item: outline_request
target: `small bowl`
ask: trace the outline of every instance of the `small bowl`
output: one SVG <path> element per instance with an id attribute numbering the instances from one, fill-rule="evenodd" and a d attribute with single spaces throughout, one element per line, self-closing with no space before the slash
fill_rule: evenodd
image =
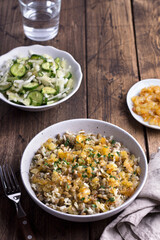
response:
<path id="1" fill-rule="evenodd" d="M 136 140 L 128 133 L 124 130 L 117 126 L 110 123 L 98 120 L 90 119 L 72 119 L 74 120 L 69 120 L 57 123 L 45 129 L 35 136 L 30 142 L 26 148 L 23 154 L 21 161 L 21 175 L 23 183 L 27 191 L 33 200 L 43 209 L 47 212 L 55 216 L 66 220 L 78 222 L 88 222 L 100 220 L 109 217 L 118 213 L 124 209 L 135 199 L 142 189 L 145 183 L 147 176 L 147 162 L 145 154 L 142 148 Z M 105 136 L 113 136 L 115 140 L 119 141 L 133 153 L 136 157 L 140 157 L 140 164 L 141 170 L 140 181 L 139 185 L 133 195 L 124 203 L 120 206 L 112 210 L 108 211 L 104 213 L 100 213 L 91 215 L 78 215 L 68 214 L 61 212 L 55 210 L 48 207 L 39 200 L 32 189 L 29 179 L 29 172 L 30 164 L 35 153 L 45 141 L 49 138 L 54 138 L 57 134 L 61 135 L 68 131 L 75 133 L 83 129 L 87 133 L 92 133 L 97 134 L 99 133 Z"/>
<path id="2" fill-rule="evenodd" d="M 66 60 L 69 65 L 71 65 L 72 69 L 72 73 L 74 78 L 74 85 L 72 90 L 67 96 L 60 100 L 54 103 L 49 105 L 35 106 L 26 106 L 17 104 L 10 101 L 1 93 L 0 94 L 0 99 L 5 102 L 13 106 L 26 111 L 41 111 L 49 109 L 65 101 L 75 94 L 79 88 L 82 80 L 82 73 L 80 65 L 76 61 L 70 54 L 65 51 L 60 50 L 51 46 L 33 45 L 29 46 L 24 46 L 18 47 L 5 54 L 1 56 L 0 57 L 0 62 L 2 66 L 4 64 L 3 63 L 9 59 L 12 59 L 16 57 L 27 57 L 29 54 L 29 52 L 33 52 L 35 54 L 40 54 L 38 55 L 47 54 L 54 58 L 58 57 L 63 58 Z"/>
<path id="3" fill-rule="evenodd" d="M 145 122 L 141 116 L 137 114 L 132 110 L 133 108 L 132 96 L 133 97 L 139 95 L 139 94 L 143 88 L 146 88 L 152 86 L 160 86 L 160 79 L 144 79 L 146 80 L 142 80 L 133 85 L 128 92 L 127 95 L 126 99 L 128 107 L 132 116 L 140 123 L 147 127 L 155 129 L 160 130 L 160 127 L 155 125 L 151 125 L 147 122 Z"/>

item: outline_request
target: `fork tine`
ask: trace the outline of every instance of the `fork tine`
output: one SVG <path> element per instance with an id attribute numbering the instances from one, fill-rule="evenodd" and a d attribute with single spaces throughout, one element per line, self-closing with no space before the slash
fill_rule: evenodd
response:
<path id="1" fill-rule="evenodd" d="M 20 191 L 20 188 L 17 180 L 11 168 L 8 164 L 6 164 L 3 166 L 4 172 L 8 186 L 11 192 Z"/>
<path id="2" fill-rule="evenodd" d="M 6 184 L 7 189 L 6 189 L 8 193 L 12 192 L 12 190 L 13 190 L 11 185 L 10 176 L 8 172 L 7 165 L 4 164 L 2 167 L 4 179 Z"/>
<path id="3" fill-rule="evenodd" d="M 18 183 L 18 181 L 11 168 L 8 164 L 4 164 L 1 168 L 0 166 L 0 175 L 4 190 L 5 190 L 5 193 L 11 193 L 20 191 L 20 187 Z"/>
<path id="4" fill-rule="evenodd" d="M 17 179 L 14 173 L 13 172 L 12 168 L 9 166 L 8 167 L 10 170 L 11 176 L 14 182 L 15 187 L 17 191 L 20 191 L 20 187 Z"/>
<path id="5" fill-rule="evenodd" d="M 4 177 L 2 167 L 0 165 L 0 176 L 3 188 L 5 193 L 6 193 L 7 189 L 6 183 Z"/>

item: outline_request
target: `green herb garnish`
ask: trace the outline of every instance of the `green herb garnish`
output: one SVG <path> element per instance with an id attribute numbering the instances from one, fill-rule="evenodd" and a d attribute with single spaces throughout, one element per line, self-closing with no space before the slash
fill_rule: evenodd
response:
<path id="1" fill-rule="evenodd" d="M 98 206 L 96 204 L 92 204 L 92 207 L 95 208 Z"/>
<path id="2" fill-rule="evenodd" d="M 97 153 L 97 156 L 98 158 L 102 156 L 101 155 L 100 153 Z"/>
<path id="3" fill-rule="evenodd" d="M 118 156 L 120 156 L 120 152 L 116 152 Z"/>
<path id="4" fill-rule="evenodd" d="M 116 199 L 112 197 L 110 198 L 109 199 L 110 202 L 114 202 L 115 200 Z"/>
<path id="5" fill-rule="evenodd" d="M 117 141 L 113 140 L 112 139 L 111 144 L 115 144 L 116 142 Z"/>
<path id="6" fill-rule="evenodd" d="M 65 148 L 66 147 L 69 146 L 70 143 L 68 138 L 64 143 Z"/>
<path id="7" fill-rule="evenodd" d="M 79 166 L 77 162 L 73 167 L 72 165 L 72 169 L 74 169 L 78 167 Z"/>
<path id="8" fill-rule="evenodd" d="M 110 152 L 108 155 L 108 158 L 112 158 L 113 156 Z"/>
<path id="9" fill-rule="evenodd" d="M 110 178 L 115 178 L 113 179 L 118 180 L 118 178 L 114 177 L 116 176 L 110 175 Z"/>
<path id="10" fill-rule="evenodd" d="M 82 174 L 83 179 L 84 178 L 89 177 L 85 174 Z"/>

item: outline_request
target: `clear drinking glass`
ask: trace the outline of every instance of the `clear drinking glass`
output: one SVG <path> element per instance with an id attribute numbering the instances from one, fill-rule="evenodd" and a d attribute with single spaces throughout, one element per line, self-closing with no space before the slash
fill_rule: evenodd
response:
<path id="1" fill-rule="evenodd" d="M 61 4 L 61 0 L 47 0 L 49 1 L 41 0 L 19 0 L 20 7 L 23 19 L 23 24 L 24 32 L 27 37 L 32 40 L 39 41 L 44 41 L 49 40 L 53 38 L 58 34 Z"/>

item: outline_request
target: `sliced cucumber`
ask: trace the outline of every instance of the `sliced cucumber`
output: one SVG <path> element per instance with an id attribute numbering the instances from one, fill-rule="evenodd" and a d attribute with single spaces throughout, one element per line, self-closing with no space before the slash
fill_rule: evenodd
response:
<path id="1" fill-rule="evenodd" d="M 13 82 L 14 80 L 18 80 L 18 77 L 10 77 L 10 75 L 7 79 L 8 82 Z"/>
<path id="2" fill-rule="evenodd" d="M 45 87 L 42 89 L 42 93 L 45 94 L 55 94 L 56 92 L 56 90 L 54 88 L 50 87 Z"/>
<path id="3" fill-rule="evenodd" d="M 50 73 L 50 78 L 55 78 L 56 74 L 53 72 Z"/>
<path id="4" fill-rule="evenodd" d="M 47 103 L 45 104 L 49 105 L 54 103 L 56 101 L 47 101 Z"/>
<path id="5" fill-rule="evenodd" d="M 31 105 L 36 106 L 40 106 L 43 102 L 43 94 L 38 91 L 35 90 L 35 91 L 30 92 L 27 97 L 28 98 L 31 100 Z"/>
<path id="6" fill-rule="evenodd" d="M 60 88 L 57 84 L 56 89 L 57 95 L 60 91 Z"/>
<path id="7" fill-rule="evenodd" d="M 0 83 L 0 91 L 3 92 L 9 89 L 12 85 L 12 83 L 10 82 L 6 83 Z"/>
<path id="8" fill-rule="evenodd" d="M 42 64 L 42 69 L 45 71 L 50 71 L 51 70 L 51 66 L 54 64 L 51 62 L 46 62 Z"/>
<path id="9" fill-rule="evenodd" d="M 12 65 L 10 69 L 11 74 L 16 77 L 23 77 L 24 76 L 26 72 L 26 68 L 23 64 L 19 63 L 16 63 Z"/>
<path id="10" fill-rule="evenodd" d="M 31 99 L 30 98 L 26 98 L 25 100 L 24 98 L 23 104 L 27 106 L 29 106 L 31 103 Z"/>
<path id="11" fill-rule="evenodd" d="M 43 76 L 43 72 L 39 71 L 38 74 L 39 77 L 42 77 Z"/>
<path id="12" fill-rule="evenodd" d="M 60 69 L 59 68 L 59 66 L 56 62 L 55 65 L 56 70 Z"/>
<path id="13" fill-rule="evenodd" d="M 23 88 L 26 90 L 32 90 L 38 87 L 39 85 L 39 84 L 35 82 L 33 82 L 23 85 Z"/>
<path id="14" fill-rule="evenodd" d="M 36 89 L 36 91 L 41 91 L 44 87 L 44 85 L 40 84 L 42 85 L 39 85 Z"/>
<path id="15" fill-rule="evenodd" d="M 41 55 L 33 54 L 32 54 L 30 58 L 30 59 L 34 60 L 38 60 L 42 59 L 43 61 L 47 61 L 47 59 Z"/>
<path id="16" fill-rule="evenodd" d="M 65 89 L 67 87 L 71 89 L 73 88 L 73 79 L 70 78 L 65 85 Z"/>
<path id="17" fill-rule="evenodd" d="M 69 72 L 63 77 L 69 79 L 72 77 L 72 74 Z"/>
<path id="18" fill-rule="evenodd" d="M 59 66 L 60 62 L 60 58 L 58 57 L 56 58 L 55 58 L 54 62 L 55 60 L 55 64 L 56 62 Z"/>
<path id="19" fill-rule="evenodd" d="M 27 92 L 23 89 L 20 89 L 18 92 L 18 93 L 20 96 L 25 94 Z"/>
<path id="20" fill-rule="evenodd" d="M 27 69 L 28 70 L 33 68 L 33 63 L 32 62 L 28 62 L 26 67 Z"/>
<path id="21" fill-rule="evenodd" d="M 55 60 L 54 58 L 56 70 L 58 70 L 60 65 L 60 58 L 58 56 Z"/>

